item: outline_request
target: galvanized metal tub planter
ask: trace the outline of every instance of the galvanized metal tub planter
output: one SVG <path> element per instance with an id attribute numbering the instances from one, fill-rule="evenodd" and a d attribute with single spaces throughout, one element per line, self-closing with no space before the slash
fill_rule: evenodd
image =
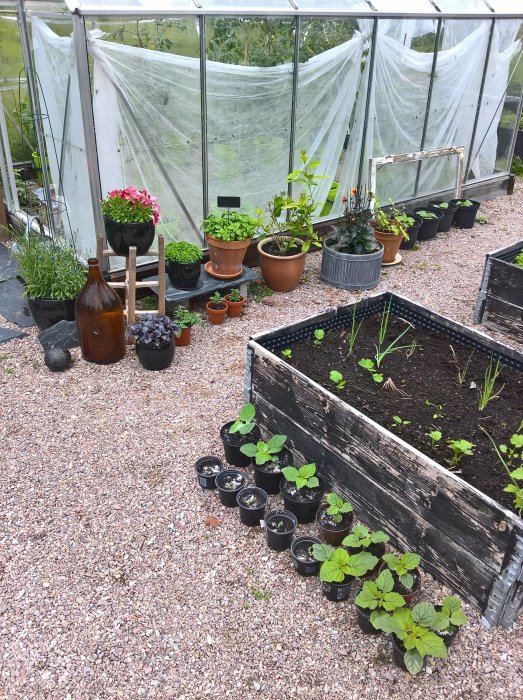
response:
<path id="1" fill-rule="evenodd" d="M 370 289 L 377 286 L 380 277 L 382 260 L 384 252 L 383 245 L 378 242 L 379 250 L 368 254 L 355 255 L 339 252 L 330 247 L 328 243 L 334 239 L 330 237 L 325 240 L 322 252 L 322 258 L 320 276 L 321 280 L 335 287 L 356 290 Z"/>
<path id="2" fill-rule="evenodd" d="M 509 246 L 487 254 L 484 269 L 481 285 L 478 295 L 474 320 L 478 323 L 482 323 L 488 328 L 505 333 L 523 343 L 523 268 L 515 265 L 514 260 L 519 253 L 523 252 L 523 240 L 520 241 Z"/>
<path id="3" fill-rule="evenodd" d="M 423 558 L 423 568 L 483 613 L 486 626 L 512 625 L 523 603 L 523 520 L 510 510 L 466 482 L 460 477 L 350 405 L 350 396 L 343 400 L 302 373 L 281 357 L 281 351 L 299 340 L 311 337 L 315 329 L 349 331 L 352 322 L 354 305 L 346 305 L 287 326 L 254 336 L 248 343 L 246 393 L 256 407 L 257 423 L 266 431 L 286 434 L 297 458 L 317 464 L 319 476 L 344 498 L 352 502 L 360 518 L 371 527 L 386 529 L 394 545 L 419 552 Z M 492 358 L 518 373 L 523 373 L 523 355 L 470 329 L 399 296 L 387 293 L 372 296 L 357 303 L 356 320 L 381 314 L 385 304 L 390 302 L 391 316 L 409 321 L 416 326 L 444 335 L 455 346 L 463 346 Z M 315 348 L 320 363 L 322 349 Z"/>

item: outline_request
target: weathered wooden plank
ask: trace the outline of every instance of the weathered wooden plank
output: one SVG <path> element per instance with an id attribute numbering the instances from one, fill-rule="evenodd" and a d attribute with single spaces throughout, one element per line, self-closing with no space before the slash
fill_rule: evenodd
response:
<path id="1" fill-rule="evenodd" d="M 502 332 L 509 335 L 515 339 L 523 342 L 523 307 L 512 304 L 505 300 L 494 297 L 489 294 L 486 299 L 485 307 L 483 315 L 483 322 L 485 326 L 493 330 Z"/>
<path id="2" fill-rule="evenodd" d="M 500 566 L 510 539 L 510 532 L 515 516 L 418 451 L 297 371 L 277 358 L 255 356 L 252 375 L 252 388 L 274 406 L 282 407 L 297 424 L 310 426 L 320 441 L 347 458 L 361 464 L 370 478 L 407 504 L 409 508 L 420 515 L 424 513 L 433 526 L 445 531 L 452 539 L 463 543 L 476 557 L 487 556 Z"/>
<path id="3" fill-rule="evenodd" d="M 488 295 L 508 302 L 513 305 L 518 306 L 523 312 L 523 268 L 517 266 L 508 262 L 494 258 L 492 261 L 488 287 Z"/>
<path id="4" fill-rule="evenodd" d="M 475 557 L 459 543 L 448 537 L 446 533 L 425 520 L 420 514 L 412 510 L 400 499 L 396 499 L 385 484 L 378 484 L 368 474 L 360 458 L 350 454 L 342 458 L 323 441 L 315 440 L 310 425 L 306 428 L 296 423 L 285 409 L 281 412 L 254 390 L 252 397 L 257 413 L 257 421 L 271 433 L 282 432 L 288 436 L 291 444 L 300 446 L 304 460 L 316 463 L 321 477 L 338 493 L 353 504 L 358 517 L 372 528 L 386 530 L 391 536 L 392 543 L 399 547 L 420 553 L 423 558 L 423 568 L 460 594 L 470 603 L 483 610 L 486 604 L 496 571 L 489 564 L 489 559 Z"/>

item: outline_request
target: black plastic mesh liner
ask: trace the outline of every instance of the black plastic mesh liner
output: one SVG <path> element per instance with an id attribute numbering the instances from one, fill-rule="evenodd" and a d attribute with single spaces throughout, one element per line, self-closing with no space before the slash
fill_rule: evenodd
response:
<path id="1" fill-rule="evenodd" d="M 519 253 L 523 251 L 523 244 L 522 246 L 512 251 L 493 256 L 496 259 L 502 260 L 511 263 L 513 263 L 516 257 Z"/>

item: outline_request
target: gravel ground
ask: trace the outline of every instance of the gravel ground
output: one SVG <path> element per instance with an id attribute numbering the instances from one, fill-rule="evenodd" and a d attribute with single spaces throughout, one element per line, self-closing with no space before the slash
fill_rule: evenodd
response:
<path id="1" fill-rule="evenodd" d="M 355 294 L 323 286 L 318 280 L 320 254 L 309 255 L 305 282 L 292 294 L 276 294 L 261 304 L 250 301 L 242 319 L 228 319 L 224 325 L 196 327 L 192 346 L 177 349 L 173 366 L 162 374 L 141 370 L 131 348 L 119 364 L 103 368 L 83 362 L 77 349 L 72 370 L 55 376 L 46 369 L 35 335 L 0 346 L 0 438 L 2 468 L 0 472 L 0 699 L 199 698 L 331 699 L 390 698 L 523 698 L 523 639 L 521 622 L 512 630 L 487 631 L 481 627 L 478 613 L 466 607 L 471 620 L 445 661 L 432 660 L 418 677 L 410 677 L 392 665 L 389 641 L 360 634 L 351 604 L 332 604 L 322 597 L 317 580 L 302 579 L 292 571 L 288 553 L 276 554 L 266 549 L 263 532 L 240 525 L 237 511 L 222 508 L 215 493 L 200 491 L 192 468 L 199 455 L 223 455 L 218 429 L 240 408 L 247 336 L 357 298 Z M 470 325 L 486 253 L 522 238 L 523 187 L 513 195 L 483 204 L 482 211 L 492 223 L 466 231 L 454 231 L 405 254 L 403 265 L 386 270 L 378 290 L 392 289 Z M 423 596 L 435 601 L 446 591 L 425 575 Z M 299 533 L 315 530 L 313 526 L 300 526 Z"/>

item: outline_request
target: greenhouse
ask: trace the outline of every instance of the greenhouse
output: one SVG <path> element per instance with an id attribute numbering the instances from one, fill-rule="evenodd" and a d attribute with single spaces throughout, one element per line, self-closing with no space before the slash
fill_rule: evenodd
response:
<path id="1" fill-rule="evenodd" d="M 175 0 L 156 2 L 7 2 L 1 3 L 0 31 L 8 47 L 0 69 L 0 93 L 3 105 L 2 181 L 9 211 L 20 210 L 12 167 L 35 154 L 40 164 L 47 158 L 48 168 L 40 168 L 41 197 L 47 204 L 49 225 L 75 239 L 84 256 L 94 253 L 97 235 L 104 234 L 99 202 L 101 195 L 130 183 L 154 193 L 163 204 L 157 231 L 167 238 L 202 243 L 201 220 L 216 208 L 217 196 L 240 196 L 242 210 L 251 212 L 265 205 L 275 191 L 287 189 L 286 175 L 296 168 L 301 150 L 322 163 L 318 199 L 326 203 L 316 217 L 330 220 L 342 214 L 342 192 L 368 182 L 369 159 L 456 147 L 464 147 L 464 191 L 470 195 L 506 192 L 519 123 L 523 85 L 522 36 L 523 14 L 512 0 L 412 0 L 390 3 L 385 0 L 273 0 L 267 3 Z M 381 201 L 422 201 L 455 188 L 457 158 L 450 156 L 384 165 L 377 170 L 376 192 Z"/>

